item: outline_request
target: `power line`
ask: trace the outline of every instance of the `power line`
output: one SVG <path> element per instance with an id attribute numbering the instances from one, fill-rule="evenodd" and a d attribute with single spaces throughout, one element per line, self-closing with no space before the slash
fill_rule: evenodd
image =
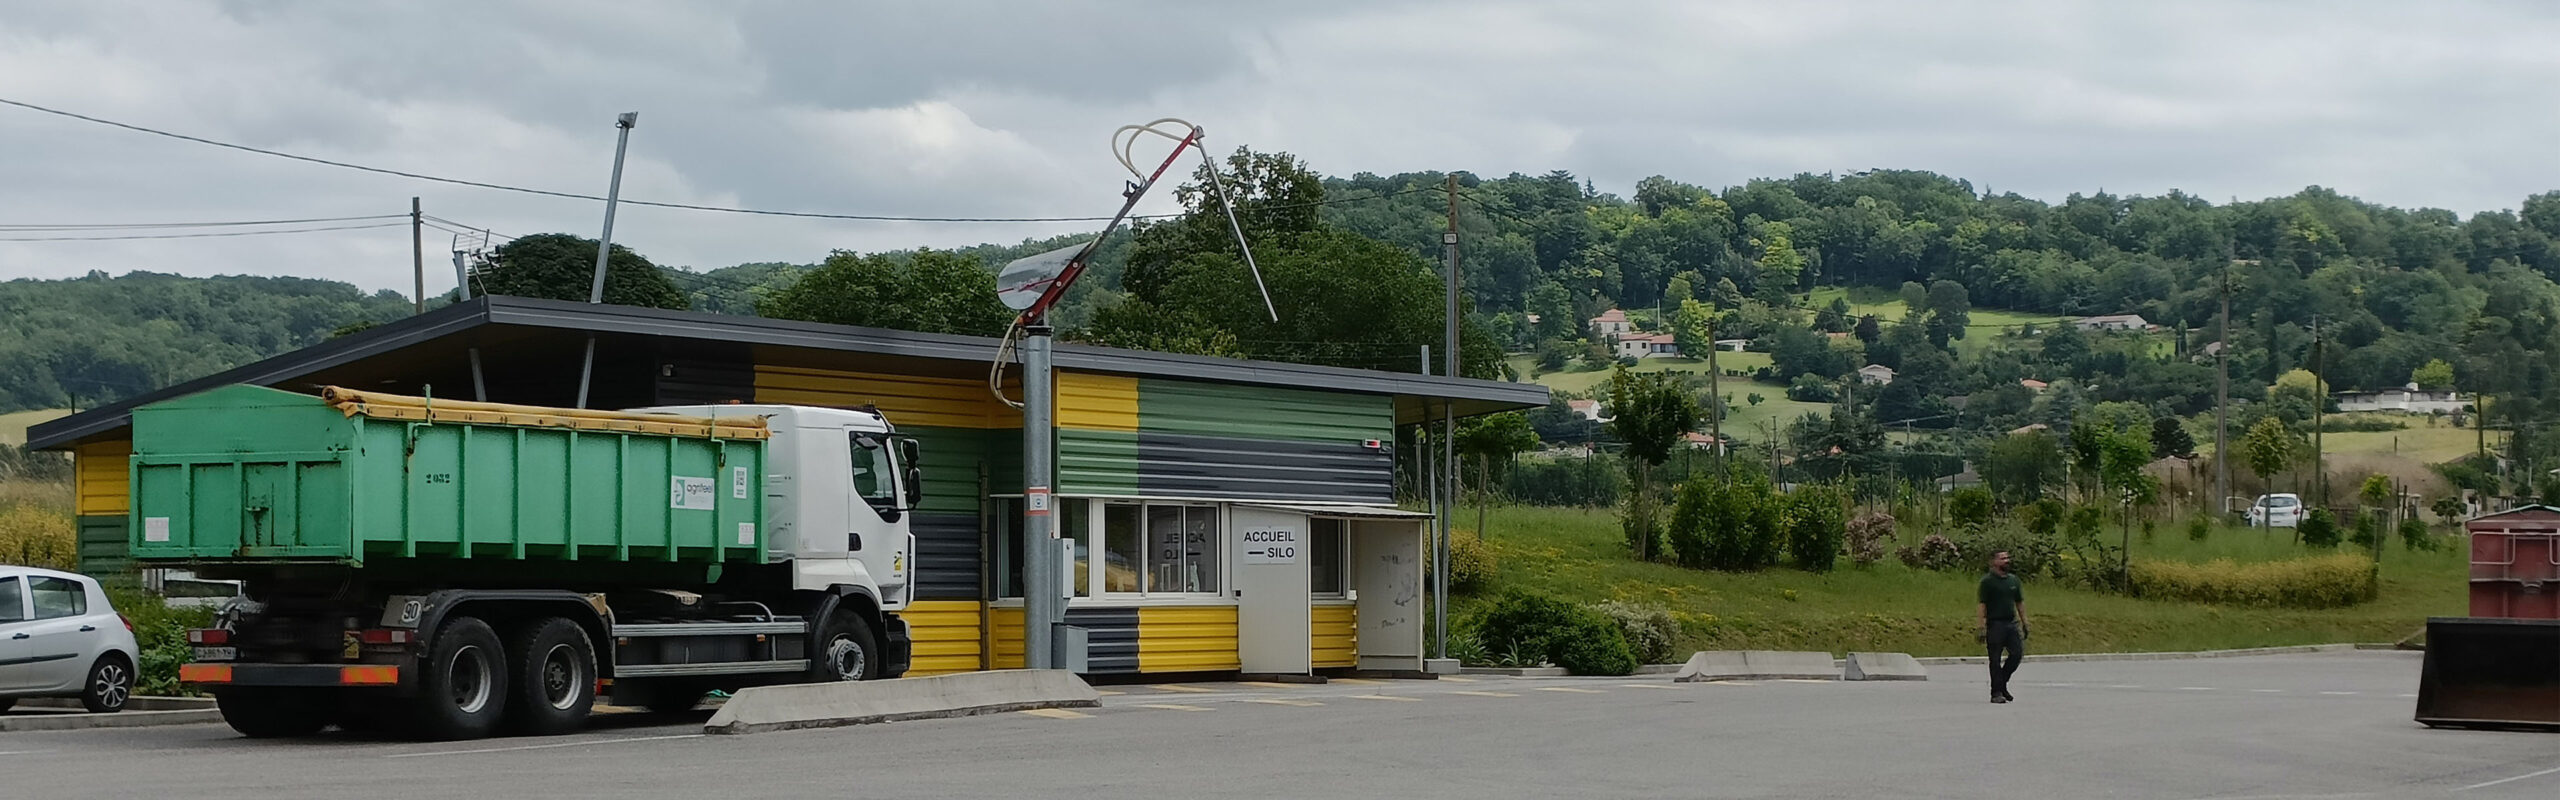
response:
<path id="1" fill-rule="evenodd" d="M 287 219 L 192 222 L 56 224 L 0 224 L 0 232 L 99 231 L 146 229 L 233 227 L 365 221 L 404 218 L 402 214 Z"/>
<path id="2" fill-rule="evenodd" d="M 133 235 L 31 237 L 0 237 L 0 242 L 99 241 L 206 238 L 254 236 L 311 233 L 396 227 L 404 227 L 406 223 L 393 222 L 372 224 L 293 229 L 240 231 L 230 232 Z"/>
<path id="3" fill-rule="evenodd" d="M 0 104 L 131 131 L 239 151 L 327 166 L 438 183 L 557 198 L 603 202 L 607 198 L 591 195 L 515 186 L 425 174 L 333 160 L 215 140 L 96 117 L 0 97 Z M 1107 222 L 1112 217 L 940 217 L 848 214 L 739 208 L 625 199 L 618 200 L 623 204 L 686 210 L 767 216 L 867 221 L 941 223 L 1022 223 Z M 1375 199 L 1420 191 L 1438 191 L 1438 187 L 1370 196 L 1262 207 L 1266 210 L 1282 210 Z M 1180 216 L 1184 214 L 1134 215 L 1130 219 L 1154 219 Z"/>

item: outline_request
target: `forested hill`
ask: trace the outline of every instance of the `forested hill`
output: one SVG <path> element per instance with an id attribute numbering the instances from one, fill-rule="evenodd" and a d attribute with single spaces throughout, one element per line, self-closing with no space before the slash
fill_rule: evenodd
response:
<path id="1" fill-rule="evenodd" d="M 2225 274 L 2230 282 L 2234 375 L 2255 386 L 2311 362 L 2314 318 L 2329 333 L 2324 375 L 2337 390 L 2397 386 L 2432 359 L 2455 366 L 2462 389 L 2532 396 L 2552 386 L 2560 336 L 2560 191 L 2521 199 L 2521 213 L 2408 210 L 2367 203 L 2316 187 L 2288 197 L 2218 204 L 2174 192 L 2161 196 L 2075 195 L 2057 204 L 2009 194 L 1986 195 L 1967 182 L 1923 171 L 1882 171 L 1758 180 L 1716 191 L 1659 177 L 1640 182 L 1628 198 L 1605 193 L 1569 173 L 1457 180 L 1468 293 L 1486 332 L 1515 350 L 1575 345 L 1580 321 L 1606 308 L 1672 309 L 1692 297 L 1719 312 L 1718 335 L 1752 336 L 1807 326 L 1801 291 L 1823 285 L 1961 284 L 1972 306 L 2053 315 L 2136 313 L 2195 342 L 2210 341 Z M 95 274 L 73 280 L 0 282 L 0 410 L 94 405 L 306 345 L 350 324 L 385 321 L 406 313 L 406 302 L 391 291 L 367 295 L 346 284 L 308 279 Z M 1319 199 L 1322 225 L 1395 245 L 1436 264 L 1448 205 L 1441 172 L 1323 179 Z M 811 266 L 763 262 L 701 272 L 664 271 L 694 309 L 743 314 L 800 279 Z M 1114 305 L 1132 236 L 1115 236 L 1061 315 L 1067 328 L 1081 328 L 1096 308 Z M 1083 241 L 1076 235 L 959 250 L 959 255 L 991 263 Z"/>
<path id="2" fill-rule="evenodd" d="M 1460 174 L 1459 207 L 1469 290 L 1480 313 L 1529 312 L 1548 320 L 1580 320 L 1608 307 L 1677 308 L 1680 293 L 1730 309 L 1730 298 L 1765 296 L 1763 283 L 1897 287 L 1951 280 L 1963 285 L 1973 306 L 2062 315 L 2139 313 L 2152 323 L 2210 335 L 2227 266 L 2237 374 L 2269 381 L 2286 370 L 2310 364 L 2314 318 L 2328 333 L 2326 379 L 2339 390 L 2397 386 L 2432 358 L 2456 365 L 2465 386 L 2488 391 L 2539 391 L 2560 345 L 2560 191 L 2522 198 L 2521 213 L 2392 209 L 2314 187 L 2288 197 L 2220 204 L 2175 192 L 2160 196 L 2074 195 L 2057 205 L 2006 193 L 1986 196 L 1967 182 L 1925 171 L 1880 171 L 1756 180 L 1717 192 L 1655 176 L 1639 183 L 1630 199 L 1601 193 L 1566 173 L 1479 180 Z M 1447 209 L 1440 172 L 1328 180 L 1326 222 L 1438 258 Z M 1544 332 L 1522 331 L 1515 341 L 1572 335 L 1575 324 L 1548 322 Z M 1772 260 L 1775 245 L 1800 257 Z"/>
<path id="3" fill-rule="evenodd" d="M 410 301 L 390 291 L 368 295 L 347 283 L 299 278 L 231 276 L 198 278 L 140 272 L 114 277 L 94 271 L 81 279 L 0 281 L 0 412 L 28 409 L 90 407 L 326 340 L 337 329 L 356 323 L 385 321 L 410 313 Z"/>

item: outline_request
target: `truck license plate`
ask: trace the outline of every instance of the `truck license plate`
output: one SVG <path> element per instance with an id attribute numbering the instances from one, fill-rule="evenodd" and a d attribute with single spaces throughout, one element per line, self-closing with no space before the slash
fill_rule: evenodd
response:
<path id="1" fill-rule="evenodd" d="M 193 660 L 197 662 L 230 661 L 236 660 L 236 648 L 226 646 L 222 647 L 193 647 Z"/>

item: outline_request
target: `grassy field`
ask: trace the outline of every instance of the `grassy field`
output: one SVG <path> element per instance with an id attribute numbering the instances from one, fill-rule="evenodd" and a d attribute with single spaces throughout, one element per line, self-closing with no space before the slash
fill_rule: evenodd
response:
<path id="1" fill-rule="evenodd" d="M 1566 370 L 1538 375 L 1532 381 L 1556 390 L 1587 394 L 1606 381 L 1611 373 L 1611 369 L 1583 370 L 1574 364 Z M 1655 357 L 1640 360 L 1629 370 L 1640 373 L 1663 372 L 1688 372 L 1703 376 L 1708 372 L 1705 358 Z M 1716 357 L 1719 369 L 1749 371 L 1771 366 L 1770 354 L 1754 352 L 1719 352 Z M 1535 357 L 1516 354 L 1509 359 L 1511 366 L 1523 376 L 1531 375 Z M 1731 385 L 1741 379 L 1727 379 L 1729 394 Z"/>
<path id="2" fill-rule="evenodd" d="M 26 429 L 33 425 L 66 416 L 72 412 L 58 409 L 40 410 L 0 413 L 0 444 L 11 445 L 23 445 L 26 440 Z"/>
<path id="3" fill-rule="evenodd" d="M 1805 308 L 1820 309 L 1835 299 L 1847 299 L 1852 317 L 1872 315 L 1883 321 L 1897 321 L 1908 315 L 1908 307 L 1895 292 L 1875 287 L 1827 287 L 1807 294 Z M 2000 328 L 2011 328 L 2030 323 L 2045 323 L 2071 317 L 2046 313 L 2009 311 L 1976 306 L 1967 313 L 1969 327 L 1966 338 L 1952 342 L 1954 349 L 1963 354 L 1970 354 L 1998 340 L 2005 333 Z"/>
<path id="4" fill-rule="evenodd" d="M 1490 515 L 1488 540 L 1498 560 L 1494 589 L 1452 603 L 1459 614 L 1508 587 L 1530 589 L 1581 602 L 1620 600 L 1665 605 L 1683 621 L 1682 652 L 1698 649 L 1882 650 L 1926 656 L 1975 654 L 1973 592 L 1978 575 L 1914 570 L 1893 561 L 1814 574 L 1784 567 L 1753 573 L 1719 573 L 1630 560 L 1611 512 L 1502 506 Z M 2464 557 L 2450 551 L 2410 554 L 2395 545 L 2384 554 L 2380 599 L 2351 608 L 2322 610 L 2242 608 L 2144 600 L 2033 581 L 2027 588 L 2032 653 L 2174 651 L 2341 642 L 2393 642 L 2419 630 L 2429 615 L 2463 614 L 2465 604 Z M 2134 535 L 2135 559 L 2263 560 L 2312 554 L 2281 531 L 2220 530 L 2201 546 L 2184 540 L 2181 526 L 2164 525 L 2154 542 Z"/>

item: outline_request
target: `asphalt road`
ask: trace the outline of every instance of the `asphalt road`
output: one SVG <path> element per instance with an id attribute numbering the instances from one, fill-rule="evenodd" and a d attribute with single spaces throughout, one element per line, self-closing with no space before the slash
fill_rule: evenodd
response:
<path id="1" fill-rule="evenodd" d="M 1989 705 L 1980 666 L 1938 667 L 1928 683 L 1671 684 L 1665 679 L 1476 679 L 1470 681 L 1347 683 L 1302 687 L 1236 684 L 1111 687 L 1103 708 L 729 737 L 698 735 L 704 716 L 617 715 L 581 736 L 415 744 L 332 737 L 298 741 L 243 741 L 221 726 L 0 734 L 0 797 L 346 798 L 351 796 L 701 798 L 802 797 L 925 798 L 1037 797 L 1254 798 L 1760 797 L 2061 798 L 2548 798 L 2560 796 L 2560 734 L 2426 730 L 2410 721 L 2419 661 L 2402 653 L 2350 653 L 2182 661 L 2027 664 L 2014 688 L 2020 703 Z"/>

